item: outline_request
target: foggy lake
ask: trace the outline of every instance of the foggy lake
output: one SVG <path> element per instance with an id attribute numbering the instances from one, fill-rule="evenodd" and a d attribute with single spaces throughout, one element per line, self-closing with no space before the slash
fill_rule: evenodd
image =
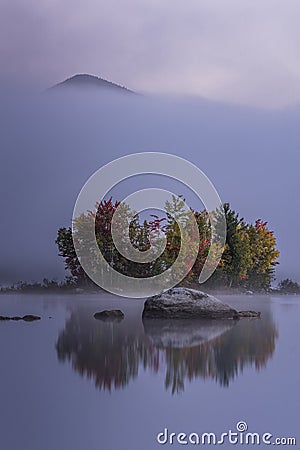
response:
<path id="1" fill-rule="evenodd" d="M 299 203 L 300 183 L 300 2 L 218 1 L 165 2 L 148 0 L 54 2 L 49 0 L 3 1 L 0 5 L 0 202 L 1 208 L 0 265 L 0 450 L 155 450 L 165 448 L 220 446 L 224 449 L 276 445 L 300 449 L 299 343 L 300 339 Z M 218 292 L 218 300 L 194 291 L 199 289 Z M 178 285 L 194 289 L 167 292 Z M 144 307 L 145 297 L 157 295 Z"/>
<path id="2" fill-rule="evenodd" d="M 212 432 L 218 435 L 231 429 L 236 431 L 236 424 L 241 421 L 246 422 L 249 432 L 269 433 L 276 437 L 299 437 L 300 400 L 299 395 L 299 343 L 300 296 L 266 296 L 224 295 L 218 297 L 238 309 L 254 309 L 262 312 L 261 319 L 182 321 L 141 320 L 144 299 L 127 299 L 106 294 L 48 295 L 4 295 L 0 296 L 0 315 L 36 314 L 42 316 L 39 322 L 0 322 L 1 370 L 0 395 L 1 449 L 60 450 L 64 449 L 115 450 L 122 449 L 134 450 L 159 448 L 156 438 L 166 427 L 170 433 Z M 104 309 L 122 309 L 126 318 L 120 322 L 104 322 L 94 319 L 93 314 Z M 171 447 L 182 448 L 179 444 L 174 443 Z"/>

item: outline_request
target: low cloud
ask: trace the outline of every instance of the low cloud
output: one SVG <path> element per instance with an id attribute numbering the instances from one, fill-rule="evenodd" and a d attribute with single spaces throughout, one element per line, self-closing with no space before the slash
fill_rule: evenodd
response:
<path id="1" fill-rule="evenodd" d="M 297 0 L 280 1 L 238 0 L 209 0 L 171 1 L 146 0 L 142 2 L 135 0 L 114 0 L 107 2 L 96 0 L 78 1 L 29 0 L 25 2 L 4 0 L 1 5 L 0 24 L 0 48 L 1 80 L 8 82 L 31 84 L 36 88 L 45 87 L 75 73 L 82 72 L 92 73 L 142 91 L 198 95 L 210 99 L 273 108 L 290 106 L 300 103 L 300 29 L 298 25 L 300 5 Z"/>

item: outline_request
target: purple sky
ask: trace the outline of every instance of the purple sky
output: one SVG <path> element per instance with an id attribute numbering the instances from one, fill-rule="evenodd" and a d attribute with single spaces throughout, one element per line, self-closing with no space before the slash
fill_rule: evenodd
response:
<path id="1" fill-rule="evenodd" d="M 79 0 L 2 0 L 0 6 L 0 203 L 1 207 L 0 264 L 0 283 L 56 277 L 63 278 L 64 271 L 54 243 L 58 227 L 70 225 L 75 200 L 83 184 L 99 167 L 115 158 L 136 152 L 159 151 L 176 154 L 191 161 L 207 174 L 216 187 L 223 201 L 228 201 L 248 222 L 260 218 L 268 221 L 276 236 L 281 254 L 278 279 L 289 276 L 300 281 L 299 264 L 299 225 L 300 108 L 291 108 L 300 104 L 300 4 L 299 0 L 191 0 L 187 2 L 155 0 L 125 0 L 119 1 Z M 21 85 L 37 92 L 79 72 L 91 73 L 143 92 L 191 94 L 187 97 L 134 96 L 126 98 L 100 94 L 79 98 L 47 96 L 2 96 L 4 87 Z M 134 180 L 133 191 L 142 180 Z M 177 193 L 186 195 L 179 186 Z M 248 108 L 259 105 L 266 109 Z"/>
<path id="2" fill-rule="evenodd" d="M 141 91 L 196 94 L 212 99 L 274 108 L 300 104 L 300 30 L 299 26 L 300 4 L 299 0 L 190 0 L 186 2 L 175 0 L 170 1 L 156 0 L 71 0 L 1 0 L 0 9 L 0 80 L 44 88 L 76 73 L 88 72 Z"/>

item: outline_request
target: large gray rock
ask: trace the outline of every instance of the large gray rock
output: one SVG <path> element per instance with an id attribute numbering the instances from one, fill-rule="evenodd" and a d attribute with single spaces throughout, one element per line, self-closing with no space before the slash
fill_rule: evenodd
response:
<path id="1" fill-rule="evenodd" d="M 143 318 L 148 318 L 197 319 L 238 319 L 239 316 L 237 311 L 214 297 L 208 294 L 193 289 L 183 288 L 172 288 L 158 295 L 148 298 L 144 305 Z"/>

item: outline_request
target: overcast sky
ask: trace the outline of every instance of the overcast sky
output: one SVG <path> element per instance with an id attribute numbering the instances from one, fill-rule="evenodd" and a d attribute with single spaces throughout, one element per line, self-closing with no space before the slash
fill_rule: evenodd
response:
<path id="1" fill-rule="evenodd" d="M 184 157 L 198 166 L 214 182 L 222 201 L 228 201 L 250 223 L 261 217 L 274 230 L 281 253 L 278 280 L 288 276 L 300 282 L 299 265 L 299 222 L 300 108 L 291 108 L 300 104 L 300 0 L 190 0 L 186 2 L 157 0 L 0 0 L 0 203 L 2 211 L 0 241 L 0 283 L 22 280 L 40 280 L 45 276 L 62 278 L 65 273 L 54 243 L 59 226 L 70 226 L 76 197 L 86 180 L 105 163 L 126 154 L 147 151 L 162 151 Z M 165 98 L 146 96 L 115 97 L 111 94 L 79 98 L 47 96 L 2 96 L 3 86 L 27 86 L 39 93 L 45 88 L 75 74 L 84 72 L 97 75 L 141 92 L 186 94 L 205 97 L 212 101 L 195 98 Z M 120 201 L 126 189 L 122 185 L 114 197 Z M 133 191 L 147 180 L 134 180 Z M 176 192 L 187 196 L 180 185 Z M 249 108 L 249 104 L 269 109 Z M 167 181 L 165 186 L 141 186 L 169 188 Z M 228 105 L 233 102 L 244 106 Z"/>
<path id="2" fill-rule="evenodd" d="M 2 81 L 22 83 L 42 88 L 57 82 L 76 73 L 91 73 L 141 91 L 197 94 L 211 99 L 228 101 L 274 108 L 290 106 L 300 103 L 300 4 L 299 0 L 203 0 L 173 1 L 153 0 L 0 0 L 0 76 Z"/>

